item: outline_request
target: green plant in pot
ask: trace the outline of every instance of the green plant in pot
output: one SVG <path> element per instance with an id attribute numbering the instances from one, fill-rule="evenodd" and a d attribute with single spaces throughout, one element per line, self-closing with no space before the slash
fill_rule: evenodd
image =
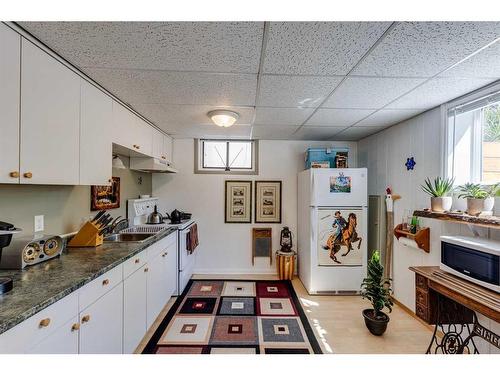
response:
<path id="1" fill-rule="evenodd" d="M 500 190 L 500 184 L 496 184 L 489 186 L 484 186 L 480 184 L 472 183 L 466 183 L 466 184 L 459 186 L 458 189 L 460 193 L 458 197 L 467 199 L 467 213 L 474 216 L 479 214 L 484 211 L 492 211 L 494 204 L 494 196 L 498 195 Z"/>
<path id="2" fill-rule="evenodd" d="M 425 179 L 424 185 L 421 185 L 422 190 L 426 193 L 431 196 L 431 210 L 434 212 L 441 212 L 450 211 L 452 206 L 453 198 L 447 195 L 452 192 L 453 188 L 454 178 L 443 178 L 438 176 L 432 182 L 429 177 Z"/>
<path id="3" fill-rule="evenodd" d="M 391 279 L 382 277 L 384 269 L 380 261 L 380 255 L 378 251 L 375 251 L 368 263 L 367 276 L 361 285 L 361 295 L 372 303 L 373 309 L 365 309 L 362 313 L 368 330 L 374 335 L 380 336 L 385 332 L 389 321 L 389 316 L 381 311 L 386 307 L 390 314 L 393 304 L 390 296 L 392 291 L 391 286 Z"/>

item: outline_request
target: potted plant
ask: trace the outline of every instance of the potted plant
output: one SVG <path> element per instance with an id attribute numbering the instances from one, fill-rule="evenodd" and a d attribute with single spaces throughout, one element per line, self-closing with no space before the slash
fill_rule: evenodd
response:
<path id="1" fill-rule="evenodd" d="M 461 192 L 458 197 L 467 199 L 467 213 L 474 216 L 479 214 L 483 211 L 492 211 L 494 204 L 494 197 L 500 189 L 498 184 L 493 185 L 489 187 L 486 187 L 479 184 L 471 183 L 466 183 L 466 184 L 459 186 L 458 189 Z"/>
<path id="2" fill-rule="evenodd" d="M 453 191 L 454 178 L 442 178 L 438 176 L 432 182 L 429 177 L 425 180 L 425 184 L 421 186 L 422 190 L 431 196 L 431 210 L 434 212 L 443 212 L 451 210 L 453 200 L 451 196 L 448 196 L 449 193 Z"/>
<path id="3" fill-rule="evenodd" d="M 380 255 L 378 251 L 375 251 L 368 263 L 368 274 L 361 285 L 362 290 L 361 295 L 370 301 L 374 309 L 365 309 L 362 313 L 368 330 L 374 335 L 380 336 L 385 332 L 389 321 L 389 316 L 382 311 L 385 306 L 388 309 L 389 313 L 392 312 L 393 303 L 390 296 L 392 290 L 391 287 L 391 279 L 382 277 L 384 268 L 380 262 Z"/>

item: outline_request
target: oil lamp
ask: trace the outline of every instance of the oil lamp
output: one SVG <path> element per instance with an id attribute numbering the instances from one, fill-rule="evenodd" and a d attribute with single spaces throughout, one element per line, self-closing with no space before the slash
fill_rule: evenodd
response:
<path id="1" fill-rule="evenodd" d="M 280 238 L 281 251 L 284 252 L 291 252 L 292 246 L 292 234 L 288 227 L 285 226 L 281 231 Z"/>

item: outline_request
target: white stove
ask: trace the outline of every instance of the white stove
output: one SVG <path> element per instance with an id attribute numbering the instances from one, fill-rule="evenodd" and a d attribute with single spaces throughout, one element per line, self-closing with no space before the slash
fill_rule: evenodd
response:
<path id="1" fill-rule="evenodd" d="M 195 220 L 182 220 L 181 223 L 173 224 L 168 222 L 160 224 L 147 224 L 147 218 L 154 210 L 154 206 L 159 204 L 159 198 L 148 198 L 144 199 L 136 199 L 128 200 L 127 215 L 130 225 L 130 227 L 121 231 L 121 233 L 157 233 L 167 228 L 177 228 L 177 237 L 178 251 L 177 258 L 178 280 L 175 295 L 180 295 L 183 291 L 192 276 L 196 260 L 197 251 L 191 252 L 187 251 L 187 236 L 191 227 L 195 224 Z"/>

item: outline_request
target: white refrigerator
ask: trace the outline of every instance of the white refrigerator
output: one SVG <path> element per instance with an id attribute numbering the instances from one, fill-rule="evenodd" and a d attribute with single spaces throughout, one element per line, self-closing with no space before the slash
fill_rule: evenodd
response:
<path id="1" fill-rule="evenodd" d="M 332 169 L 312 168 L 299 173 L 298 178 L 298 266 L 299 276 L 307 291 L 311 294 L 359 294 L 361 281 L 366 276 L 367 258 L 367 168 L 338 168 Z"/>

